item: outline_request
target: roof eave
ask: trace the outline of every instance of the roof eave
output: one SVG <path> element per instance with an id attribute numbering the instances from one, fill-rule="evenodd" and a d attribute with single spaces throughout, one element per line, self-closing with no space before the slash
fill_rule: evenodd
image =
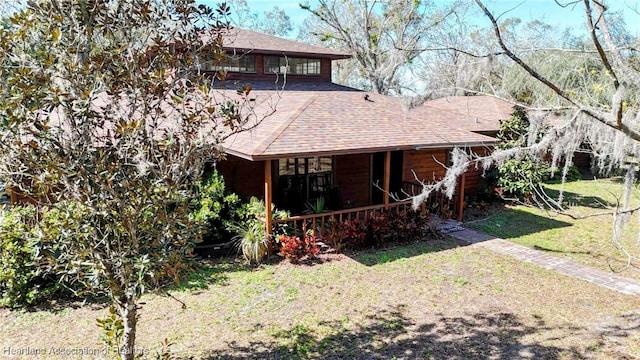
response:
<path id="1" fill-rule="evenodd" d="M 493 146 L 498 144 L 499 142 L 498 140 L 492 141 L 488 140 L 489 141 L 464 142 L 456 143 L 428 144 L 424 145 L 417 145 L 413 148 L 416 150 L 430 149 L 441 148 L 450 148 L 459 147 L 463 148 L 480 147 L 488 147 Z"/>
<path id="2" fill-rule="evenodd" d="M 256 54 L 263 55 L 284 55 L 294 57 L 310 57 L 325 58 L 333 60 L 338 60 L 352 58 L 352 55 L 348 54 L 338 53 L 307 52 L 293 51 L 271 50 L 251 48 L 245 48 L 229 46 L 222 47 L 227 51 L 232 50 L 236 52 Z"/>
<path id="3" fill-rule="evenodd" d="M 362 148 L 354 149 L 333 150 L 325 151 L 291 152 L 287 153 L 267 154 L 247 154 L 229 149 L 225 149 L 225 153 L 251 161 L 256 161 L 273 160 L 287 158 L 299 158 L 319 156 L 335 156 L 374 153 L 379 152 L 407 150 L 415 150 L 436 149 L 460 147 L 464 148 L 477 147 L 490 147 L 495 145 L 499 142 L 497 141 L 484 141 L 452 143 L 427 144 L 419 145 L 414 144 L 410 145 Z"/>

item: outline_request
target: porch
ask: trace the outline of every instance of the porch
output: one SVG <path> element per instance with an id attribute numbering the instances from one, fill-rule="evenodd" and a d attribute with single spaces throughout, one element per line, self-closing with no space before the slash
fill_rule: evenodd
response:
<path id="1" fill-rule="evenodd" d="M 291 216 L 285 219 L 272 219 L 268 222 L 267 218 L 260 219 L 265 225 L 269 234 L 275 233 L 277 228 L 284 226 L 289 232 L 300 235 L 312 230 L 318 238 L 322 238 L 325 233 L 329 228 L 329 224 L 333 221 L 342 222 L 347 221 L 351 221 L 356 219 L 362 222 L 366 222 L 369 218 L 379 216 L 385 211 L 391 211 L 400 212 L 410 210 L 413 206 L 413 199 L 407 199 L 379 205 L 373 205 L 325 212 L 314 214 L 310 214 Z M 435 214 L 444 219 L 456 217 L 461 220 L 462 214 L 462 204 L 460 201 L 461 197 L 456 195 L 453 199 L 448 199 L 443 193 L 437 192 L 433 192 L 425 201 L 420 204 L 419 208 L 422 213 L 428 213 Z M 419 184 L 407 183 L 407 187 L 416 190 Z"/>
<path id="2" fill-rule="evenodd" d="M 273 203 L 277 208 L 290 211 L 292 215 L 286 222 L 291 228 L 303 230 L 322 228 L 329 218 L 342 219 L 358 218 L 365 219 L 386 209 L 404 209 L 410 206 L 410 200 L 403 200 L 422 192 L 422 185 L 417 182 L 416 178 L 427 181 L 442 178 L 446 169 L 441 165 L 447 163 L 449 148 L 433 149 L 413 149 L 368 153 L 348 154 L 253 161 L 231 156 L 217 165 L 220 172 L 224 177 L 228 189 L 242 196 L 255 196 L 264 200 L 266 204 Z M 460 179 L 453 199 L 448 199 L 444 194 L 433 192 L 423 205 L 423 209 L 444 218 L 461 219 L 465 192 L 471 185 L 475 187 L 481 174 L 471 170 Z M 264 220 L 267 230 L 272 232 L 274 225 L 270 207 L 267 207 L 267 215 Z M 305 209 L 305 203 L 313 203 L 320 198 L 324 199 L 324 207 L 315 209 Z"/>
<path id="3" fill-rule="evenodd" d="M 428 150 L 390 151 L 367 154 L 336 155 L 328 157 L 264 160 L 264 203 L 274 203 L 279 209 L 290 210 L 293 215 L 286 219 L 272 219 L 271 207 L 267 207 L 267 213 L 264 221 L 268 234 L 272 233 L 276 227 L 286 225 L 289 230 L 298 233 L 305 233 L 309 230 L 313 230 L 317 236 L 321 236 L 331 218 L 338 221 L 357 219 L 364 221 L 373 216 L 378 216 L 384 211 L 403 211 L 412 207 L 412 196 L 422 193 L 422 185 L 415 181 L 416 176 L 435 179 L 443 175 L 445 170 L 441 164 L 446 162 L 448 149 Z M 421 211 L 433 213 L 442 218 L 462 218 L 465 183 L 465 176 L 461 176 L 454 197 L 450 199 L 440 192 L 434 192 L 420 205 Z M 323 206 L 302 210 L 305 203 L 312 205 L 321 198 Z"/>

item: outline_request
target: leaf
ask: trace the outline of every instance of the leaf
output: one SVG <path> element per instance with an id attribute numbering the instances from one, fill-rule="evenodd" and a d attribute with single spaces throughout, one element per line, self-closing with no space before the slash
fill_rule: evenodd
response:
<path id="1" fill-rule="evenodd" d="M 52 41 L 54 42 L 58 42 L 60 38 L 60 29 L 56 27 L 51 31 Z"/>

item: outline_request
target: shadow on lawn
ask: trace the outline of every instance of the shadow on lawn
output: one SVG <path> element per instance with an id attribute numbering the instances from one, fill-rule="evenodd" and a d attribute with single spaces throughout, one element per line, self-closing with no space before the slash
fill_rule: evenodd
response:
<path id="1" fill-rule="evenodd" d="M 563 191 L 563 205 L 569 207 L 578 206 L 591 208 L 596 209 L 605 209 L 611 207 L 616 205 L 599 197 L 595 196 L 585 196 L 582 194 L 567 191 Z M 545 192 L 552 198 L 557 200 L 559 197 L 560 191 L 555 189 L 545 188 Z"/>
<path id="2" fill-rule="evenodd" d="M 441 238 L 426 239 L 409 243 L 401 243 L 393 244 L 386 248 L 366 250 L 346 255 L 358 262 L 367 266 L 373 266 L 387 263 L 402 259 L 409 258 L 429 253 L 437 252 L 458 247 L 459 245 L 453 238 L 446 236 Z"/>
<path id="3" fill-rule="evenodd" d="M 242 271 L 250 271 L 254 269 L 241 262 L 240 257 L 224 257 L 212 259 L 203 259 L 197 260 L 194 270 L 189 276 L 180 283 L 170 288 L 169 291 L 189 291 L 206 290 L 212 285 L 221 285 L 226 283 L 228 279 L 228 273 Z"/>
<path id="4" fill-rule="evenodd" d="M 547 230 L 572 226 L 571 223 L 566 222 L 547 217 L 541 216 L 525 211 L 517 209 L 508 209 L 494 214 L 491 218 L 474 223 L 472 227 L 484 233 L 506 239 L 519 237 L 536 233 Z"/>
<path id="5" fill-rule="evenodd" d="M 334 333 L 321 337 L 305 326 L 297 325 L 290 329 L 276 333 L 272 343 L 255 342 L 246 347 L 231 344 L 227 352 L 212 352 L 206 359 L 383 359 L 394 358 L 417 359 L 469 359 L 492 358 L 501 359 L 532 358 L 556 359 L 561 357 L 565 358 L 582 359 L 586 357 L 574 347 L 560 347 L 531 343 L 525 340 L 529 335 L 542 334 L 558 329 L 549 327 L 539 318 L 535 324 L 526 324 L 515 315 L 508 313 L 484 313 L 461 317 L 451 317 L 441 316 L 434 321 L 417 325 L 404 315 L 404 307 L 400 306 L 368 317 L 369 324 L 353 330 L 346 329 L 340 322 L 319 324 L 334 329 Z M 585 330 L 571 327 L 560 329 L 567 333 Z M 555 335 L 553 340 L 560 340 Z"/>

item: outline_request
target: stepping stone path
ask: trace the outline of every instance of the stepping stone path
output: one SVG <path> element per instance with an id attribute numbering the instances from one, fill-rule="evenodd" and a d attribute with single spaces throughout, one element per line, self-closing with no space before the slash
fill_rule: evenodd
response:
<path id="1" fill-rule="evenodd" d="M 580 264 L 575 262 L 570 259 L 550 255 L 542 251 L 537 250 L 478 232 L 473 230 L 467 229 L 452 221 L 448 221 L 441 224 L 442 231 L 462 242 L 469 245 L 481 246 L 497 253 L 507 255 L 522 261 L 534 264 L 543 268 L 556 271 L 561 274 L 580 279 L 624 294 L 633 295 L 640 295 L 640 281 L 632 279 L 610 272 L 605 271 Z"/>

